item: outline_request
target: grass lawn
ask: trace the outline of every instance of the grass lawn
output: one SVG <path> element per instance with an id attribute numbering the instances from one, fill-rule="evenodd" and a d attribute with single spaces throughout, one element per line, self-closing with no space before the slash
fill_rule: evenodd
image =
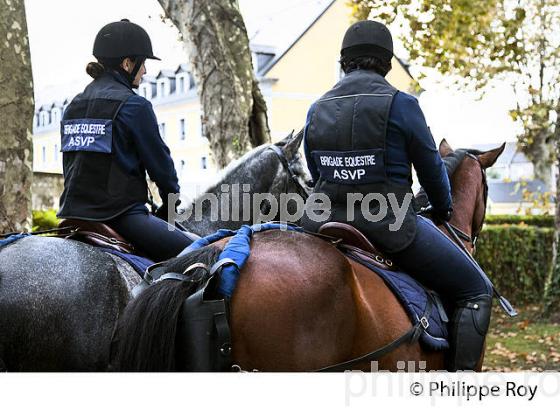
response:
<path id="1" fill-rule="evenodd" d="M 555 319 L 545 320 L 539 318 L 540 307 L 534 306 L 517 306 L 519 313 L 518 317 L 510 318 L 498 307 L 494 308 L 492 321 L 490 326 L 483 369 L 485 371 L 520 371 L 527 370 L 532 371 L 553 370 L 560 371 L 560 322 L 557 315 Z"/>

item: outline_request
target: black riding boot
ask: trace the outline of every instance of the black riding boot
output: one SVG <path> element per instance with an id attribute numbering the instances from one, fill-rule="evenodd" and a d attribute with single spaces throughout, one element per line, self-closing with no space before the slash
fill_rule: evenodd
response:
<path id="1" fill-rule="evenodd" d="M 448 360 L 448 371 L 467 370 L 474 370 L 481 356 L 486 334 L 489 326 L 491 311 L 492 296 L 488 295 L 480 295 L 473 298 L 462 301 L 458 303 L 452 320 L 450 333 L 451 343 Z"/>

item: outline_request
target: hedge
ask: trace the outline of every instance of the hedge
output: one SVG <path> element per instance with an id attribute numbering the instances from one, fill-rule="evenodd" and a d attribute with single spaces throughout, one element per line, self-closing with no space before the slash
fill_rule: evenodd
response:
<path id="1" fill-rule="evenodd" d="M 489 225 L 485 226 L 477 242 L 476 259 L 503 295 L 507 297 L 511 302 L 524 303 L 542 302 L 547 274 L 551 263 L 553 237 L 554 229 L 527 225 Z M 533 218 L 532 222 L 538 220 Z"/>
<path id="2" fill-rule="evenodd" d="M 485 225 L 500 225 L 504 224 L 513 225 L 518 225 L 520 224 L 532 226 L 541 227 L 554 228 L 554 216 L 550 215 L 487 215 L 485 219 Z"/>

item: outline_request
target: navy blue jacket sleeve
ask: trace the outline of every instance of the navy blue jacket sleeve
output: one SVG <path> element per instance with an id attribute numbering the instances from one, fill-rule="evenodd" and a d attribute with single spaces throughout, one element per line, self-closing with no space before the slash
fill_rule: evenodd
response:
<path id="1" fill-rule="evenodd" d="M 407 137 L 409 156 L 416 171 L 419 182 L 425 191 L 431 204 L 435 209 L 445 211 L 451 209 L 452 203 L 450 185 L 445 166 L 442 160 L 432 135 L 427 125 L 425 118 L 416 98 L 407 94 L 399 92 L 395 98 L 398 96 L 400 100 L 399 107 L 400 115 L 402 115 L 406 126 L 404 132 Z"/>
<path id="2" fill-rule="evenodd" d="M 151 103 L 143 97 L 137 96 L 133 96 L 128 99 L 119 112 L 118 117 L 128 128 L 140 159 L 148 174 L 151 180 L 155 182 L 159 190 L 160 195 L 163 201 L 171 193 L 179 193 L 179 186 L 176 172 L 173 161 L 170 155 L 170 150 L 160 136 L 157 120 Z"/>
<path id="3" fill-rule="evenodd" d="M 307 114 L 306 122 L 304 130 L 304 142 L 303 140 L 304 148 L 304 152 L 308 169 L 312 178 L 313 183 L 315 184 L 319 177 L 319 173 L 316 165 L 314 160 L 308 147 L 307 140 L 307 133 L 311 118 L 313 114 L 315 107 L 314 103 L 310 108 Z"/>

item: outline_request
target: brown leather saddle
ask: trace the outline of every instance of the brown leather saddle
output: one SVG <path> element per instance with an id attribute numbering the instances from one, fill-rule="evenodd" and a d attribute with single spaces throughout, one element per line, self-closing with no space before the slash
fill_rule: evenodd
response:
<path id="1" fill-rule="evenodd" d="M 125 253 L 136 253 L 134 246 L 112 228 L 101 222 L 73 219 L 64 219 L 59 224 L 59 228 L 63 229 L 64 234 L 59 235 L 69 239 L 73 239 L 95 246 L 99 246 L 108 248 Z"/>
<path id="2" fill-rule="evenodd" d="M 328 222 L 320 227 L 318 232 L 319 234 L 338 239 L 340 242 L 336 244 L 343 252 L 348 254 L 353 257 L 374 265 L 386 270 L 398 270 L 390 259 L 386 258 L 360 231 L 351 225 L 339 222 Z"/>

